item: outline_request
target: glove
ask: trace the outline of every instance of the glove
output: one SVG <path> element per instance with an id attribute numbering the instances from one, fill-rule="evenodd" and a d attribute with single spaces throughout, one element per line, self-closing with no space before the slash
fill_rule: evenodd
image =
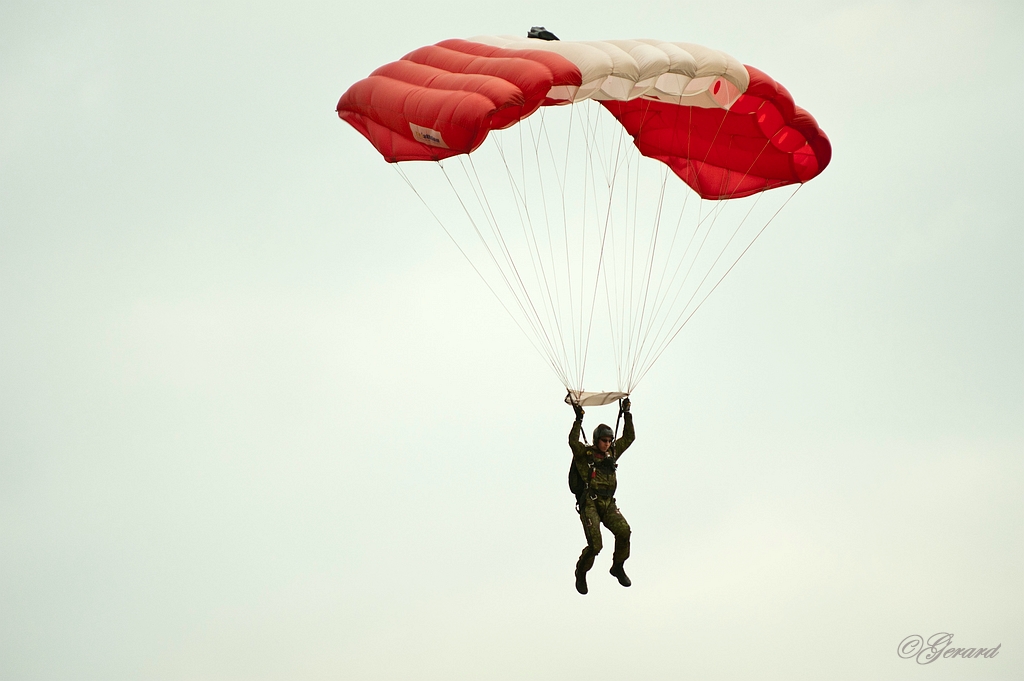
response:
<path id="1" fill-rule="evenodd" d="M 576 421 L 582 421 L 585 413 L 582 407 L 577 402 L 572 404 L 576 417 Z"/>
<path id="2" fill-rule="evenodd" d="M 628 396 L 621 401 L 620 406 L 620 413 L 626 414 L 630 412 L 630 400 Z"/>

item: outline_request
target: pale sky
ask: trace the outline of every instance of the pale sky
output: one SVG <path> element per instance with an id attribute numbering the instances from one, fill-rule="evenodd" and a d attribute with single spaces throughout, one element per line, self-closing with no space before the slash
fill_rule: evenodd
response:
<path id="1" fill-rule="evenodd" d="M 1024 6 L 1008 2 L 543 2 L 203 3 L 5 2 L 0 9 L 0 679 L 1018 679 L 1024 672 L 1024 204 L 1021 189 Z M 682 332 L 632 397 L 638 438 L 619 468 L 618 502 L 634 531 L 629 590 L 607 575 L 611 548 L 599 555 L 586 598 L 573 589 L 573 565 L 585 541 L 565 482 L 572 415 L 561 385 L 394 170 L 333 111 L 341 92 L 385 62 L 445 38 L 524 33 L 540 23 L 567 40 L 649 37 L 714 46 L 774 76 L 813 114 L 834 143 L 833 164 L 800 192 Z M 994 659 L 941 659 L 923 668 L 896 655 L 901 639 L 950 631 L 957 647 L 1002 647 Z M 616 415 L 607 407 L 588 410 L 587 428 Z"/>

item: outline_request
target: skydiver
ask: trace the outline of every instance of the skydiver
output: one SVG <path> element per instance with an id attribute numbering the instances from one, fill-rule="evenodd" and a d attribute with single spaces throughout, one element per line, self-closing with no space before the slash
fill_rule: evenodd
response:
<path id="1" fill-rule="evenodd" d="M 573 465 L 570 471 L 570 487 L 577 496 L 577 506 L 587 541 L 575 568 L 576 588 L 581 595 L 588 592 L 586 577 L 603 545 L 600 523 L 604 524 L 615 536 L 613 563 L 609 572 L 626 588 L 632 584 L 622 566 L 630 553 L 630 527 L 616 505 L 615 500 L 617 461 L 635 439 L 629 397 L 620 401 L 620 415 L 624 421 L 623 436 L 613 442 L 614 434 L 612 428 L 602 423 L 593 432 L 593 445 L 587 445 L 580 440 L 584 411 L 578 403 L 572 403 L 576 417 L 568 438 L 573 457 Z"/>

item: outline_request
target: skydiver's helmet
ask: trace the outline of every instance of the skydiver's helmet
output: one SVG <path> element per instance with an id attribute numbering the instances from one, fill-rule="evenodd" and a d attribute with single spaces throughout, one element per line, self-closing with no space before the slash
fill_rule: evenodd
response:
<path id="1" fill-rule="evenodd" d="M 593 432 L 593 441 L 595 446 L 600 439 L 605 438 L 614 438 L 614 432 L 611 427 L 605 424 L 599 424 Z"/>
<path id="2" fill-rule="evenodd" d="M 542 26 L 535 26 L 530 29 L 527 35 L 528 38 L 535 38 L 550 41 L 555 41 L 560 40 L 553 33 L 547 30 Z"/>

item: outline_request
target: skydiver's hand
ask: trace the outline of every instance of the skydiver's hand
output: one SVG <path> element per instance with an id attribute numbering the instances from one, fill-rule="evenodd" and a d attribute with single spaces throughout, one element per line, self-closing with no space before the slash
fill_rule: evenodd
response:
<path id="1" fill-rule="evenodd" d="M 630 408 L 631 404 L 628 396 L 621 401 L 620 406 L 620 412 L 624 414 L 630 413 Z"/>
<path id="2" fill-rule="evenodd" d="M 585 413 L 583 409 L 580 404 L 574 402 L 572 405 L 576 416 L 576 421 L 582 421 Z"/>

